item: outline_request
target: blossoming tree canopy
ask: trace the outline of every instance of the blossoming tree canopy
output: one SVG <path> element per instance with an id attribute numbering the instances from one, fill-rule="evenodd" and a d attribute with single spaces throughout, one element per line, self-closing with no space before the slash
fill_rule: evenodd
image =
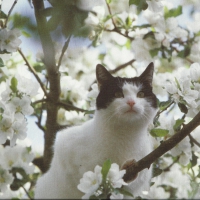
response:
<path id="1" fill-rule="evenodd" d="M 200 153 L 199 115 L 200 109 L 200 38 L 199 11 L 200 1 L 196 0 L 190 1 L 184 0 L 180 2 L 161 0 L 80 0 L 76 1 L 36 0 L 31 1 L 4 0 L 0 2 L 0 158 L 0 198 L 34 198 L 34 187 L 39 175 L 47 171 L 53 155 L 52 149 L 56 134 L 59 130 L 74 125 L 81 124 L 93 117 L 96 98 L 99 92 L 97 83 L 95 81 L 95 66 L 100 63 L 104 64 L 109 71 L 117 76 L 128 77 L 139 76 L 150 62 L 154 62 L 155 68 L 153 84 L 153 89 L 156 94 L 159 108 L 153 124 L 149 124 L 149 131 L 154 142 L 154 155 L 158 155 L 156 150 L 162 149 L 162 155 L 146 158 L 145 163 L 153 166 L 153 175 L 150 189 L 141 194 L 141 198 L 200 198 L 200 191 L 199 187 L 200 179 L 199 159 Z M 118 164 L 111 161 L 106 160 L 103 166 L 96 165 L 94 169 L 85 173 L 77 186 L 85 198 L 93 197 L 101 199 L 108 195 L 111 199 L 118 199 L 130 194 L 126 190 L 125 173 Z M 33 144 L 27 136 L 30 131 L 28 127 L 33 116 L 36 120 L 35 126 L 43 132 L 44 140 L 44 152 L 34 152 L 32 148 Z M 145 160 L 139 160 L 137 164 L 137 173 L 142 169 L 141 164 Z M 170 139 L 174 141 L 173 147 L 168 145 Z M 30 134 L 37 136 L 39 131 Z M 127 171 L 128 175 L 133 176 L 131 172 Z"/>

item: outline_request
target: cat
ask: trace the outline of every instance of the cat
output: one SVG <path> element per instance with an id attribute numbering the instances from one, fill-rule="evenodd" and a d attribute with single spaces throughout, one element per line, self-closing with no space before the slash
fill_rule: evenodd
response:
<path id="1" fill-rule="evenodd" d="M 80 199 L 84 194 L 76 188 L 84 173 L 88 171 L 94 171 L 95 165 L 102 165 L 108 158 L 113 163 L 117 163 L 121 168 L 127 160 L 134 159 L 137 161 L 145 156 L 153 150 L 151 138 L 147 130 L 149 124 L 152 123 L 157 110 L 157 102 L 155 94 L 152 91 L 152 83 L 154 68 L 154 64 L 150 63 L 145 70 L 139 77 L 129 78 L 114 77 L 107 71 L 105 67 L 99 64 L 96 67 L 96 75 L 99 88 L 99 93 L 96 100 L 96 110 L 93 118 L 82 125 L 68 128 L 57 133 L 54 148 L 54 154 L 50 168 L 45 174 L 38 179 L 35 192 L 35 198 L 41 199 L 45 198 L 52 199 Z M 142 190 L 148 190 L 152 172 L 151 169 L 146 169 L 138 173 L 137 178 L 126 186 L 135 197 L 140 194 Z"/>

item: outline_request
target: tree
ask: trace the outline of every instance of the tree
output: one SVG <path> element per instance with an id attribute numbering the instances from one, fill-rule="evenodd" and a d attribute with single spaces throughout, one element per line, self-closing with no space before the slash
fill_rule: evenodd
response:
<path id="1" fill-rule="evenodd" d="M 198 1 L 189 2 L 184 0 L 181 5 L 174 5 L 166 1 L 144 0 L 106 0 L 92 2 L 88 0 L 88 4 L 84 1 L 79 0 L 75 1 L 70 0 L 62 1 L 50 0 L 46 1 L 40 0 L 28 1 L 33 9 L 31 14 L 36 20 L 35 24 L 30 16 L 23 16 L 17 13 L 12 14 L 18 1 L 14 1 L 7 14 L 1 8 L 0 17 L 0 92 L 0 138 L 2 159 L 0 163 L 0 196 L 5 197 L 19 197 L 24 194 L 31 199 L 34 195 L 34 185 L 39 175 L 38 171 L 33 169 L 36 165 L 43 173 L 47 171 L 52 158 L 52 147 L 57 131 L 70 125 L 74 125 L 88 119 L 93 113 L 95 106 L 95 98 L 98 92 L 94 74 L 96 64 L 101 63 L 105 64 L 112 74 L 128 76 L 129 72 L 137 74 L 150 62 L 154 61 L 156 68 L 154 84 L 154 89 L 158 99 L 159 110 L 149 131 L 155 140 L 155 150 L 144 158 L 132 164 L 123 178 L 127 181 L 135 177 L 137 173 L 153 164 L 154 168 L 154 176 L 150 190 L 144 197 L 159 198 L 188 198 L 199 197 L 199 149 L 200 145 L 198 132 L 200 123 L 200 100 L 199 91 L 200 81 L 199 38 L 200 28 L 198 22 L 199 17 L 198 10 Z M 27 115 L 37 116 L 37 125 L 44 133 L 44 154 L 40 157 L 34 157 L 31 147 L 23 147 L 17 142 L 26 138 L 27 124 Z M 41 44 L 43 54 L 36 61 L 32 61 L 30 56 L 25 55 L 20 46 L 21 42 L 19 38 L 20 34 L 34 38 Z M 182 27 L 178 24 L 178 19 L 185 14 L 183 7 L 191 10 L 189 17 L 193 20 Z M 77 37 L 83 41 L 87 41 L 87 46 L 82 45 L 79 49 L 68 45 Z M 105 177 L 112 164 L 107 161 L 103 167 Z M 177 175 L 181 179 L 177 182 Z M 42 123 L 45 118 L 45 124 Z"/>

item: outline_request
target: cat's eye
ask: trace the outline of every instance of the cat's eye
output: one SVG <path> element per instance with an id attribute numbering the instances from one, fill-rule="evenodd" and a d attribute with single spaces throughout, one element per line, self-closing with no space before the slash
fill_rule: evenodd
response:
<path id="1" fill-rule="evenodd" d="M 140 98 L 144 98 L 145 95 L 144 92 L 141 91 L 137 93 L 137 97 Z"/>
<path id="2" fill-rule="evenodd" d="M 117 92 L 115 92 L 115 97 L 118 98 L 123 98 L 124 97 L 123 92 L 119 91 Z"/>

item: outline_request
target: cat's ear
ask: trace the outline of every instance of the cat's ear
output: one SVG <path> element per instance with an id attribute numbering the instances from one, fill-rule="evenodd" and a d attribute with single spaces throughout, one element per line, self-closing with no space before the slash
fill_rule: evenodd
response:
<path id="1" fill-rule="evenodd" d="M 144 82 L 147 82 L 151 87 L 152 85 L 153 78 L 154 68 L 154 64 L 152 61 L 147 67 L 144 72 L 140 75 L 140 79 Z"/>
<path id="2" fill-rule="evenodd" d="M 96 76 L 98 84 L 99 89 L 100 89 L 102 85 L 112 79 L 113 77 L 107 70 L 103 65 L 99 64 L 96 66 Z"/>

